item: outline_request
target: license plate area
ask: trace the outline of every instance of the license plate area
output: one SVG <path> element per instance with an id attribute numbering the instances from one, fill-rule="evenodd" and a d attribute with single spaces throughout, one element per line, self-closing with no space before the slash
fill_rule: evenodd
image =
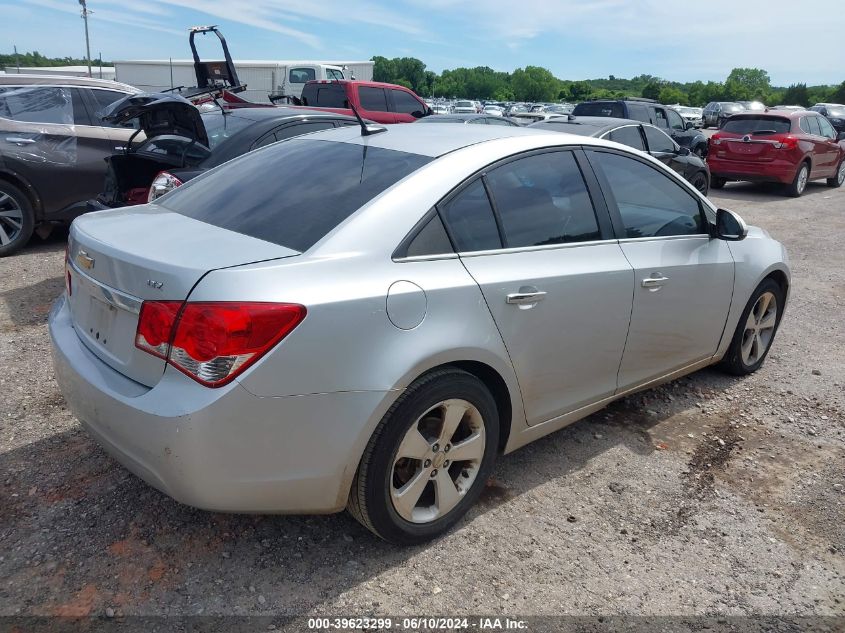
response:
<path id="1" fill-rule="evenodd" d="M 112 334 L 113 324 L 117 317 L 117 308 L 96 298 L 91 295 L 87 321 L 89 337 L 98 343 L 107 347 L 109 339 Z"/>

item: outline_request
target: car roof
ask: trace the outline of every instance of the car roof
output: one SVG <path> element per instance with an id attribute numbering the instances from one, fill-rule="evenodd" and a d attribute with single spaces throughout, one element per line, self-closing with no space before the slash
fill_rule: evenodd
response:
<path id="1" fill-rule="evenodd" d="M 513 126 L 457 125 L 448 123 L 434 123 L 426 125 L 400 124 L 385 126 L 387 131 L 362 137 L 360 128 L 353 126 L 312 133 L 307 138 L 313 139 L 357 144 L 422 155 L 435 158 L 454 151 L 477 144 L 504 138 L 531 136 L 550 136 L 558 140 L 559 133 Z"/>
<path id="2" fill-rule="evenodd" d="M 26 74 L 6 74 L 0 76 L 0 85 L 14 85 L 18 84 L 27 85 L 50 85 L 71 86 L 113 89 L 136 93 L 139 90 L 127 84 L 109 80 L 94 78 L 70 76 Z"/>
<path id="3" fill-rule="evenodd" d="M 567 116 L 549 119 L 532 124 L 529 128 L 536 126 L 536 129 L 542 129 L 551 130 L 555 126 L 567 127 L 571 130 L 578 130 L 577 126 L 583 126 L 583 132 L 586 134 L 599 134 L 619 127 L 631 125 L 651 125 L 648 123 L 636 120 L 610 117 L 582 116 L 575 116 L 571 118 Z M 580 131 L 569 131 L 569 133 L 576 134 L 580 134 Z"/>

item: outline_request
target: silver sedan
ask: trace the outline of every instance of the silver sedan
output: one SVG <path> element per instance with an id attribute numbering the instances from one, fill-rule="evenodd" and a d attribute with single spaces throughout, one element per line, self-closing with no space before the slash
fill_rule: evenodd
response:
<path id="1" fill-rule="evenodd" d="M 784 312 L 791 277 L 782 245 L 727 210 L 717 209 L 682 178 L 648 155 L 610 141 L 516 128 L 444 125 L 365 127 L 320 132 L 267 146 L 208 172 L 149 205 L 92 213 L 74 221 L 69 242 L 65 293 L 49 317 L 56 374 L 71 409 L 95 438 L 127 468 L 180 502 L 221 512 L 326 513 L 347 509 L 376 535 L 396 543 L 418 543 L 450 529 L 478 498 L 496 458 L 590 414 L 617 398 L 717 363 L 732 374 L 748 374 L 762 366 Z"/>

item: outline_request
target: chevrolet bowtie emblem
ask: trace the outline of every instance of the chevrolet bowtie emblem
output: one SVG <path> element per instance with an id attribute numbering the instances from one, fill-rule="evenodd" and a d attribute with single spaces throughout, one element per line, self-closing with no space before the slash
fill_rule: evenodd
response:
<path id="1" fill-rule="evenodd" d="M 87 270 L 93 269 L 95 264 L 95 259 L 89 256 L 84 250 L 80 250 L 76 257 L 76 261 L 79 266 Z"/>

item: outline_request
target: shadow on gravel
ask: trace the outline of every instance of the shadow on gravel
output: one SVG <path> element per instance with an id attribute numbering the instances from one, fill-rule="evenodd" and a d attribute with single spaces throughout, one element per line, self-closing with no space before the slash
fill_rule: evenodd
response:
<path id="1" fill-rule="evenodd" d="M 0 298 L 7 306 L 7 312 L 12 323 L 16 326 L 29 326 L 38 325 L 45 322 L 53 302 L 64 290 L 64 279 L 60 277 L 53 277 L 38 282 L 32 285 L 14 288 L 0 293 Z"/>
<path id="2" fill-rule="evenodd" d="M 725 199 L 758 203 L 781 202 L 795 200 L 784 193 L 784 186 L 778 183 L 728 182 L 722 190 L 714 189 L 710 191 L 709 197 L 715 201 Z M 833 190 L 827 186 L 824 181 L 813 181 L 808 184 L 802 198 L 813 198 L 831 194 Z"/>
<path id="3" fill-rule="evenodd" d="M 20 608 L 22 614 L 80 616 L 103 613 L 108 606 L 124 613 L 211 614 L 271 609 L 277 614 L 302 613 L 397 566 L 404 565 L 420 551 L 442 547 L 439 541 L 415 548 L 397 548 L 375 538 L 345 513 L 327 516 L 226 515 L 196 510 L 176 503 L 119 466 L 79 427 L 0 454 L 0 561 L 0 602 L 9 614 Z M 684 396 L 662 404 L 659 413 L 649 410 L 655 391 L 633 395 L 563 430 L 502 458 L 483 498 L 449 538 L 474 542 L 473 520 L 550 480 L 563 478 L 579 470 L 602 452 L 621 445 L 642 456 L 662 448 L 650 434 L 651 427 L 692 406 Z M 722 389 L 734 380 L 706 370 L 677 382 L 676 394 L 697 388 Z"/>

